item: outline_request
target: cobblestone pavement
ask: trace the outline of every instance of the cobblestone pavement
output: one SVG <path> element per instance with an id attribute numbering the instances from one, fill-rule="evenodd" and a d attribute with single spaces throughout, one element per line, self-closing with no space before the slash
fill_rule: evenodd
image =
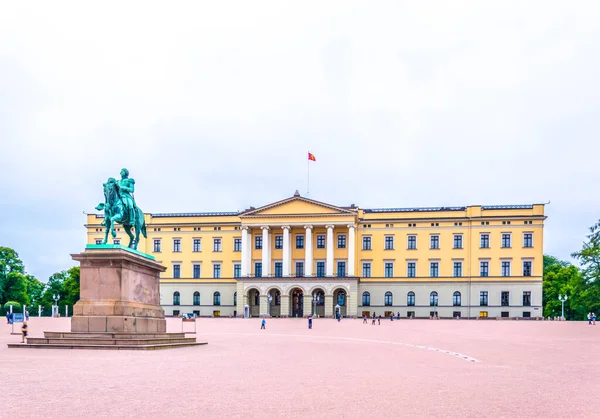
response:
<path id="1" fill-rule="evenodd" d="M 260 330 L 260 319 L 220 319 L 199 319 L 196 324 L 198 340 L 207 340 L 209 345 L 168 350 L 148 351 L 41 350 L 8 349 L 6 343 L 21 340 L 20 336 L 10 334 L 10 326 L 2 324 L 0 331 L 0 374 L 4 387 L 0 396 L 0 417 L 250 417 L 283 416 L 288 417 L 419 416 L 474 417 L 599 417 L 600 403 L 596 394 L 600 380 L 600 326 L 588 326 L 586 322 L 419 320 L 382 321 L 380 325 L 363 324 L 361 320 L 316 319 L 312 330 L 307 329 L 307 321 L 302 319 L 268 319 L 266 330 Z M 69 319 L 31 318 L 29 335 L 40 336 L 44 330 L 70 330 Z M 168 319 L 169 332 L 181 331 L 181 320 Z M 193 330 L 194 323 L 184 323 L 186 333 Z"/>

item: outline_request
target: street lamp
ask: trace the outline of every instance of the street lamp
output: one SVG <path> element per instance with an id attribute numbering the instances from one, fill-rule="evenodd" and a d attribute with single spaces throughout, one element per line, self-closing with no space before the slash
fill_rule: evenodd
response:
<path id="1" fill-rule="evenodd" d="M 558 296 L 558 300 L 561 301 L 562 308 L 561 309 L 561 317 L 563 321 L 564 319 L 564 304 L 568 299 L 567 295 L 565 293 L 564 297 L 561 295 Z"/>
<path id="2" fill-rule="evenodd" d="M 58 305 L 58 300 L 60 299 L 60 295 L 53 295 L 53 299 L 55 302 L 54 310 L 53 315 L 54 316 L 58 315 L 58 308 L 57 303 Z"/>
<path id="3" fill-rule="evenodd" d="M 271 314 L 270 316 L 271 303 L 272 299 L 273 299 L 271 294 L 269 294 L 268 297 L 268 304 L 267 309 L 268 307 L 268 311 L 267 313 L 270 318 Z"/>
<path id="4" fill-rule="evenodd" d="M 318 297 L 316 293 L 313 296 L 314 309 L 314 313 L 313 315 L 316 319 L 317 313 L 317 307 Z"/>

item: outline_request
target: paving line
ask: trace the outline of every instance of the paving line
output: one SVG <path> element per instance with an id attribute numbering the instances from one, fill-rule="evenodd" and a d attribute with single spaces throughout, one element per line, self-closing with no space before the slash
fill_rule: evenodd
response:
<path id="1" fill-rule="evenodd" d="M 481 363 L 482 361 L 464 354 L 443 349 L 421 345 L 400 342 L 381 340 L 346 337 L 325 336 L 321 336 L 297 334 L 284 334 L 264 333 L 264 335 L 273 336 L 280 336 L 297 337 L 319 339 L 331 339 L 351 341 L 375 343 L 383 344 L 396 345 L 425 350 L 432 351 L 451 356 L 472 363 Z M 262 335 L 255 333 L 226 333 L 213 332 L 209 333 L 202 333 L 202 335 Z"/>

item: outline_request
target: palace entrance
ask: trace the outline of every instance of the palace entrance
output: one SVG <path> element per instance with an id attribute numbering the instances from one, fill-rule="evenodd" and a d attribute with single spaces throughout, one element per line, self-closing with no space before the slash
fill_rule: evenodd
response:
<path id="1" fill-rule="evenodd" d="M 303 309 L 304 295 L 302 289 L 298 288 L 294 288 L 291 292 L 290 297 L 290 317 L 303 317 L 304 312 Z"/>
<path id="2" fill-rule="evenodd" d="M 343 318 L 347 315 L 347 295 L 346 291 L 342 289 L 339 289 L 334 292 L 333 304 L 334 303 L 333 314 L 334 318 L 338 312 L 336 312 L 339 308 L 339 312 Z"/>
<path id="3" fill-rule="evenodd" d="M 316 300 L 316 315 L 320 317 L 324 317 L 325 315 L 324 303 L 325 299 L 325 294 L 323 290 L 319 289 L 313 291 L 312 297 L 313 305 L 313 309 L 312 313 L 314 314 L 315 312 L 315 308 L 314 304 Z"/>
<path id="4" fill-rule="evenodd" d="M 248 297 L 249 313 L 251 317 L 259 317 L 260 315 L 260 294 L 258 290 L 256 289 L 251 289 L 248 293 Z"/>

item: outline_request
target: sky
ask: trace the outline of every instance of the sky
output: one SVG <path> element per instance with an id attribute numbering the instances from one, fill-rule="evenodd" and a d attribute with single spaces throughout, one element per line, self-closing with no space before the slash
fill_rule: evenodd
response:
<path id="1" fill-rule="evenodd" d="M 85 216 L 103 199 L 102 183 L 126 166 L 136 181 L 136 201 L 145 212 L 238 211 L 307 192 L 307 151 L 317 156 L 310 168 L 310 198 L 337 205 L 355 204 L 364 208 L 548 203 L 543 252 L 567 259 L 581 246 L 588 228 L 600 218 L 599 178 L 600 50 L 600 3 L 552 1 L 441 1 L 415 2 L 315 1 L 67 2 L 3 2 L 0 6 L 0 245 L 16 249 L 29 272 L 44 281 L 53 273 L 76 265 L 69 254 L 80 252 L 86 243 Z"/>

